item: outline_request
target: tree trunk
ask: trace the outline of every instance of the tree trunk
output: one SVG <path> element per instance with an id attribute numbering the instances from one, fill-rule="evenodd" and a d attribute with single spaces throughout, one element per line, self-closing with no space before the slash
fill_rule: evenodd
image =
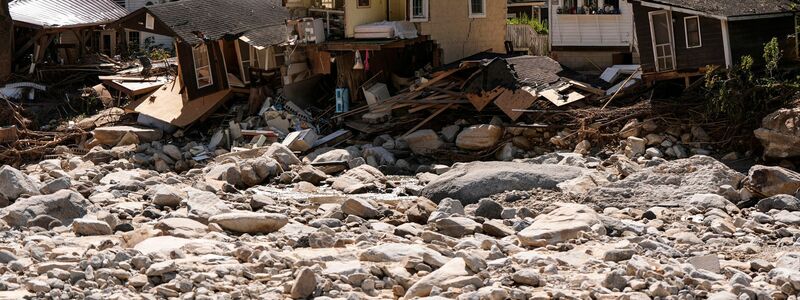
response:
<path id="1" fill-rule="evenodd" d="M 12 60 L 14 46 L 13 41 L 14 30 L 13 29 L 13 22 L 10 15 L 8 6 L 9 0 L 0 0 L 0 83 L 3 83 L 7 81 L 11 75 L 13 59 Z"/>

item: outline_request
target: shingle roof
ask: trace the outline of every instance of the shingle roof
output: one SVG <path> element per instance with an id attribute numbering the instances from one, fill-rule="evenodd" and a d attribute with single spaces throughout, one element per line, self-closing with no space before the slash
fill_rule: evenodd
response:
<path id="1" fill-rule="evenodd" d="M 9 3 L 9 11 L 12 18 L 15 21 L 48 28 L 57 27 L 74 27 L 79 26 L 104 24 L 112 22 L 126 15 L 127 11 L 111 0 L 17 0 Z"/>
<path id="2" fill-rule="evenodd" d="M 281 41 L 285 39 L 285 27 L 281 30 L 277 25 L 284 25 L 289 16 L 288 10 L 282 6 L 281 0 L 182 0 L 180 1 L 150 6 L 145 8 L 173 31 L 183 40 L 191 44 L 202 42 L 195 33 L 201 33 L 206 39 L 217 40 L 227 36 L 237 36 L 248 33 L 254 34 L 251 40 L 269 41 L 268 45 L 279 43 L 274 41 L 277 35 L 274 30 L 278 30 L 283 33 L 280 37 Z"/>
<path id="3" fill-rule="evenodd" d="M 793 7 L 790 0 L 637 0 L 643 2 L 648 2 L 664 4 L 672 6 L 684 8 L 707 13 L 718 16 L 729 17 L 738 16 L 757 15 L 779 13 L 792 11 Z"/>

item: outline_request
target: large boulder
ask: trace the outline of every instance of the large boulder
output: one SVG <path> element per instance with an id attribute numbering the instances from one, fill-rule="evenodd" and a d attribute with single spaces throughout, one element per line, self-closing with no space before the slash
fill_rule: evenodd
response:
<path id="1" fill-rule="evenodd" d="M 339 172 L 345 170 L 348 162 L 353 159 L 353 155 L 349 151 L 345 149 L 335 149 L 323 153 L 318 155 L 312 160 L 312 164 L 317 164 L 321 165 L 326 163 L 339 162 L 344 162 L 340 164 L 327 165 L 319 168 L 327 174 L 331 174 Z"/>
<path id="2" fill-rule="evenodd" d="M 174 185 L 162 184 L 158 184 L 148 188 L 146 192 L 146 196 L 153 201 L 151 202 L 158 206 L 162 206 L 177 207 L 180 203 L 186 197 L 186 193 L 177 189 Z"/>
<path id="3" fill-rule="evenodd" d="M 624 179 L 589 190 L 583 197 L 583 203 L 593 203 L 603 208 L 608 207 L 629 207 L 648 208 L 654 205 L 663 206 L 686 206 L 690 198 L 696 194 L 716 193 L 722 185 L 738 186 L 740 181 L 744 178 L 743 174 L 729 168 L 711 157 L 698 155 L 690 158 L 671 161 L 633 173 Z"/>
<path id="4" fill-rule="evenodd" d="M 18 199 L 15 203 L 4 208 L 0 209 L 0 218 L 10 225 L 18 227 L 27 226 L 28 222 L 39 216 L 49 216 L 59 221 L 63 224 L 69 224 L 72 220 L 85 216 L 88 208 L 93 205 L 80 194 L 74 191 L 68 190 L 62 190 L 52 194 L 36 196 L 22 199 Z"/>
<path id="5" fill-rule="evenodd" d="M 288 219 L 285 215 L 272 213 L 260 213 L 245 211 L 237 211 L 213 216 L 207 220 L 211 223 L 215 223 L 226 230 L 241 233 L 269 233 L 277 231 L 288 223 Z"/>
<path id="6" fill-rule="evenodd" d="M 474 162 L 463 164 L 456 164 L 450 171 L 446 172 L 426 185 L 422 191 L 421 195 L 437 202 L 445 198 L 459 199 L 464 205 L 476 203 L 482 198 L 507 191 L 519 190 L 524 191 L 540 188 L 554 190 L 558 183 L 578 177 L 585 171 L 581 168 L 562 165 L 522 163 L 516 162 Z"/>
<path id="7" fill-rule="evenodd" d="M 782 109 L 772 113 L 762 119 L 762 127 L 754 131 L 755 136 L 760 140 L 765 150 L 765 156 L 777 158 L 784 158 L 800 156 L 800 108 L 795 108 L 791 109 Z"/>
<path id="8" fill-rule="evenodd" d="M 287 147 L 279 143 L 274 143 L 269 146 L 263 156 L 269 157 L 276 160 L 281 165 L 284 170 L 290 170 L 291 166 L 296 165 L 301 163 L 300 159 Z"/>
<path id="9" fill-rule="evenodd" d="M 224 164 L 219 164 L 213 165 L 205 169 L 205 175 L 204 175 L 206 179 L 218 180 L 227 182 L 232 185 L 238 186 L 242 186 L 242 175 L 241 170 L 236 163 L 226 163 Z"/>
<path id="10" fill-rule="evenodd" d="M 231 208 L 223 201 L 213 193 L 190 188 L 186 188 L 187 197 L 186 204 L 189 218 L 202 223 L 208 223 L 208 219 L 213 216 L 225 213 L 232 212 Z"/>
<path id="11" fill-rule="evenodd" d="M 522 245 L 529 246 L 540 247 L 548 245 L 552 245 L 578 238 L 581 234 L 594 231 L 593 227 L 603 230 L 602 221 L 599 214 L 587 206 L 578 204 L 565 204 L 549 213 L 538 216 L 532 224 L 518 233 L 517 237 Z"/>
<path id="12" fill-rule="evenodd" d="M 361 165 L 346 172 L 333 180 L 332 187 L 345 193 L 352 194 L 362 193 L 374 190 L 382 187 L 386 183 L 387 179 L 381 171 L 369 165 Z"/>
<path id="13" fill-rule="evenodd" d="M 0 198 L 4 198 L 8 201 L 13 201 L 23 194 L 34 195 L 39 195 L 39 189 L 34 181 L 20 171 L 8 165 L 4 165 L 0 170 Z M 5 202 L 0 199 L 0 206 L 5 206 L 9 203 L 4 204 L 1 202 Z"/>
<path id="14" fill-rule="evenodd" d="M 416 131 L 404 137 L 404 139 L 413 153 L 422 155 L 429 154 L 434 151 L 438 149 L 443 145 L 442 141 L 435 131 L 429 129 Z"/>
<path id="15" fill-rule="evenodd" d="M 91 219 L 79 218 L 81 219 L 74 219 L 72 225 L 72 229 L 75 234 L 81 236 L 109 235 L 113 232 L 109 224 L 103 221 Z"/>
<path id="16" fill-rule="evenodd" d="M 139 143 L 148 143 L 154 141 L 160 140 L 163 134 L 161 130 L 136 126 L 111 126 L 107 127 L 96 128 L 93 132 L 94 138 L 101 144 L 113 146 L 119 143 L 127 136 L 135 136 Z"/>
<path id="17" fill-rule="evenodd" d="M 782 194 L 795 195 L 800 189 L 800 173 L 776 166 L 769 166 L 757 165 L 750 169 L 744 183 L 746 188 L 755 194 L 765 197 L 769 197 Z"/>
<path id="18" fill-rule="evenodd" d="M 481 279 L 474 275 L 468 267 L 464 259 L 459 257 L 451 260 L 446 264 L 440 268 L 423 277 L 409 288 L 405 294 L 405 299 L 410 299 L 418 297 L 425 297 L 429 296 L 433 288 L 437 287 L 442 290 L 446 290 L 451 287 L 461 287 L 472 284 L 480 288 L 483 284 Z"/>
<path id="19" fill-rule="evenodd" d="M 466 128 L 459 133 L 456 139 L 456 143 L 457 147 L 467 150 L 484 150 L 495 146 L 502 137 L 504 132 L 502 127 L 494 125 L 485 124 L 481 125 L 474 125 Z"/>

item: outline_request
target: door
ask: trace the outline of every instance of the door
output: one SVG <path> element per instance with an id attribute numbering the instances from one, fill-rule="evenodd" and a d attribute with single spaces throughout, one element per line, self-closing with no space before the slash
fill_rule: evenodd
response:
<path id="1" fill-rule="evenodd" d="M 653 45 L 653 50 L 655 61 L 656 70 L 660 72 L 666 71 L 675 70 L 675 63 L 674 44 L 672 22 L 670 11 L 655 11 L 649 13 L 651 33 Z"/>

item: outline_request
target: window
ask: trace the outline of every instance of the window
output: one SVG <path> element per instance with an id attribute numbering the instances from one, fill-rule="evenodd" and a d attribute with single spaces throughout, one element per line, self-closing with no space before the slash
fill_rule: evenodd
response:
<path id="1" fill-rule="evenodd" d="M 154 29 L 154 17 L 148 13 L 147 12 L 146 17 L 145 28 L 148 29 Z"/>
<path id="2" fill-rule="evenodd" d="M 131 31 L 129 32 L 128 33 L 128 39 L 129 47 L 132 48 L 138 49 L 139 48 L 141 43 L 141 39 L 140 32 L 138 31 Z"/>
<path id="3" fill-rule="evenodd" d="M 194 62 L 195 72 L 197 84 L 197 88 L 201 88 L 209 86 L 213 84 L 213 80 L 211 72 L 210 63 L 209 52 L 208 48 L 206 44 L 201 44 L 201 45 L 194 47 L 192 51 Z"/>
<path id="4" fill-rule="evenodd" d="M 423 22 L 428 21 L 428 11 L 429 7 L 428 0 L 411 0 L 409 8 L 410 10 L 410 17 L 411 15 L 410 21 L 415 22 Z"/>
<path id="5" fill-rule="evenodd" d="M 250 82 L 250 67 L 258 67 L 258 62 L 256 54 L 255 48 L 246 42 L 241 40 L 237 40 L 237 50 L 240 56 L 240 65 L 242 76 L 242 80 L 245 84 Z"/>
<path id="6" fill-rule="evenodd" d="M 469 0 L 469 16 L 472 17 L 486 17 L 486 10 L 485 12 L 486 4 L 486 0 Z"/>
<path id="7" fill-rule="evenodd" d="M 357 0 L 357 7 L 360 8 L 369 8 L 370 6 L 370 0 Z"/>
<path id="8" fill-rule="evenodd" d="M 692 17 L 685 17 L 684 20 L 686 40 L 686 48 L 697 48 L 702 46 L 699 18 L 697 15 Z"/>

